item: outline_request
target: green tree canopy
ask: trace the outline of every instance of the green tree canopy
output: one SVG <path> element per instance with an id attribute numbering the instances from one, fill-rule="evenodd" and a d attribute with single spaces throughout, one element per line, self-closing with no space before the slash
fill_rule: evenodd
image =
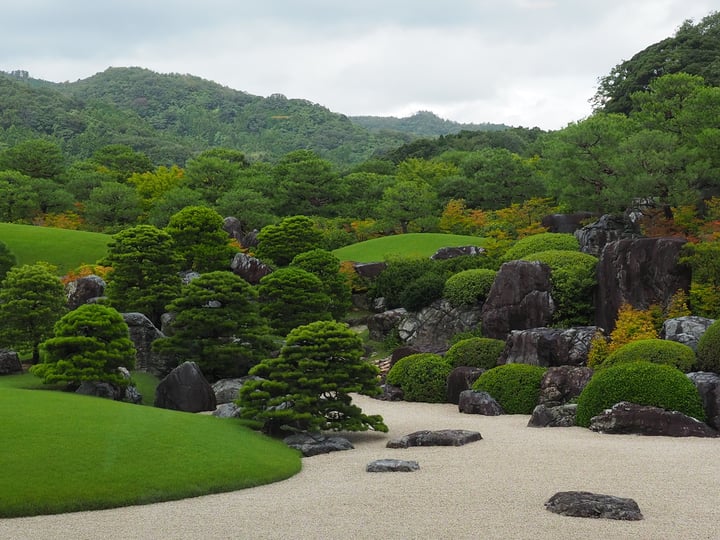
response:
<path id="1" fill-rule="evenodd" d="M 17 264 L 17 260 L 14 254 L 10 250 L 6 244 L 0 241 L 0 282 L 5 279 L 7 272 L 13 267 Z"/>
<path id="2" fill-rule="evenodd" d="M 35 178 L 54 179 L 61 175 L 65 168 L 64 156 L 59 146 L 53 142 L 43 139 L 28 139 L 0 153 L 0 170 L 16 170 L 25 175 Z"/>
<path id="3" fill-rule="evenodd" d="M 351 289 L 344 274 L 340 274 L 340 260 L 329 251 L 321 249 L 315 249 L 296 255 L 289 266 L 303 269 L 313 274 L 319 278 L 323 285 L 324 292 L 330 297 L 329 309 L 334 319 L 339 320 L 346 315 L 351 305 Z"/>
<path id="4" fill-rule="evenodd" d="M 379 415 L 365 415 L 360 408 L 352 404 L 351 393 L 374 395 L 379 393 L 378 378 L 379 372 L 377 367 L 362 358 L 363 351 L 362 342 L 358 336 L 344 324 L 330 321 L 321 321 L 295 328 L 288 336 L 278 358 L 264 360 L 251 370 L 251 374 L 259 376 L 262 380 L 248 382 L 241 389 L 239 402 L 243 417 L 262 422 L 264 431 L 277 434 L 285 427 L 295 430 L 319 431 L 332 430 L 364 431 L 369 429 L 386 432 L 388 429 Z"/>
<path id="5" fill-rule="evenodd" d="M 338 198 L 337 189 L 337 176 L 331 163 L 318 157 L 312 150 L 297 150 L 285 155 L 273 170 L 273 174 L 277 188 L 280 192 L 280 202 L 277 212 L 281 215 L 302 214 L 327 216 L 329 207 L 336 203 Z"/>
<path id="6" fill-rule="evenodd" d="M 255 253 L 257 257 L 270 261 L 279 266 L 287 266 L 297 254 L 320 247 L 322 243 L 322 233 L 315 225 L 312 219 L 306 216 L 297 215 L 284 218 L 278 225 L 269 225 L 263 228 L 258 235 L 258 245 Z"/>
<path id="7" fill-rule="evenodd" d="M 223 217 L 214 210 L 203 206 L 188 206 L 172 216 L 165 230 L 173 238 L 176 253 L 182 258 L 182 269 L 202 272 L 228 269 L 236 250 L 229 245 L 230 241 L 229 235 L 223 228 Z"/>
<path id="8" fill-rule="evenodd" d="M 88 223 L 100 230 L 107 232 L 113 232 L 136 223 L 141 213 L 141 203 L 138 194 L 131 186 L 114 182 L 103 182 L 100 186 L 93 189 L 85 206 L 85 217 Z"/>
<path id="9" fill-rule="evenodd" d="M 129 337 L 129 329 L 121 314 L 111 307 L 98 304 L 85 304 L 70 312 L 57 321 L 54 328 L 54 336 L 44 341 L 41 345 L 43 362 L 32 367 L 31 372 L 42 379 L 44 383 L 52 383 L 65 382 L 71 385 L 77 385 L 83 381 L 101 381 L 123 386 L 128 382 L 118 370 L 119 366 L 129 370 L 134 368 L 136 351 Z"/>

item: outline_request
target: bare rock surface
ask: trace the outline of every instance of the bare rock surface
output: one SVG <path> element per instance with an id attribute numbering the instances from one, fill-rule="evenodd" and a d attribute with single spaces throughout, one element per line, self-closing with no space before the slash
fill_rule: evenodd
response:
<path id="1" fill-rule="evenodd" d="M 466 390 L 460 393 L 458 408 L 460 413 L 471 414 L 476 414 L 488 416 L 497 416 L 505 413 L 502 407 L 491 395 L 486 392 L 481 392 L 470 390 Z"/>
<path id="2" fill-rule="evenodd" d="M 718 432 L 705 423 L 677 411 L 669 411 L 657 407 L 647 406 L 626 402 L 620 402 L 591 419 L 589 428 L 594 431 L 611 434 L 634 434 L 656 436 L 687 437 L 718 437 Z"/>
<path id="3" fill-rule="evenodd" d="M 500 359 L 500 363 L 521 363 L 546 367 L 568 365 L 586 365 L 592 338 L 599 329 L 595 326 L 584 326 L 562 329 L 545 327 L 511 331 Z"/>
<path id="4" fill-rule="evenodd" d="M 298 450 L 302 453 L 304 457 L 309 457 L 332 452 L 349 450 L 355 448 L 348 439 L 338 436 L 329 436 L 318 433 L 297 433 L 284 438 L 283 442 L 289 446 Z"/>
<path id="5" fill-rule="evenodd" d="M 409 460 L 387 459 L 381 459 L 370 462 L 366 467 L 366 472 L 412 472 L 420 469 L 418 461 Z"/>
<path id="6" fill-rule="evenodd" d="M 573 427 L 576 423 L 576 416 L 577 404 L 567 404 L 550 407 L 542 404 L 536 406 L 527 425 L 529 427 Z"/>
<path id="7" fill-rule="evenodd" d="M 557 514 L 574 517 L 599 518 L 634 521 L 644 519 L 638 505 L 633 499 L 581 491 L 568 491 L 566 492 L 559 492 L 552 496 L 545 504 L 546 509 Z"/>
<path id="8" fill-rule="evenodd" d="M 467 430 L 444 429 L 435 431 L 425 430 L 417 431 L 399 438 L 388 441 L 386 448 L 406 448 L 420 446 L 461 446 L 473 442 L 481 440 L 482 436 L 479 432 Z"/>

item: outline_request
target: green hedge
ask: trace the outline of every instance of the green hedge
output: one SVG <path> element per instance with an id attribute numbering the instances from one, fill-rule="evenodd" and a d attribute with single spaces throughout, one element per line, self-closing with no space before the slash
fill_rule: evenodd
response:
<path id="1" fill-rule="evenodd" d="M 588 427 L 592 417 L 622 401 L 626 401 L 641 405 L 653 406 L 681 412 L 702 421 L 706 420 L 703 405 L 697 389 L 691 380 L 679 370 L 671 366 L 641 361 L 616 365 L 596 372 L 579 396 L 576 417 L 576 425 Z"/>
<path id="2" fill-rule="evenodd" d="M 698 342 L 696 368 L 700 370 L 720 373 L 720 319 L 709 326 Z"/>
<path id="3" fill-rule="evenodd" d="M 565 233 L 541 233 L 525 237 L 519 240 L 505 252 L 502 258 L 504 262 L 521 259 L 531 254 L 541 252 L 552 250 L 573 251 L 579 252 L 580 248 L 579 243 L 573 234 Z"/>
<path id="4" fill-rule="evenodd" d="M 446 281 L 444 285 L 443 297 L 449 301 L 453 306 L 460 306 L 473 305 L 479 302 L 484 301 L 495 279 L 497 272 L 490 269 L 472 269 L 459 272 L 449 277 Z"/>
<path id="5" fill-rule="evenodd" d="M 620 364 L 641 361 L 647 361 L 652 363 L 670 365 L 686 373 L 692 370 L 696 360 L 695 353 L 689 346 L 673 341 L 658 339 L 644 339 L 627 343 L 608 356 L 599 367 L 603 369 Z"/>
<path id="6" fill-rule="evenodd" d="M 454 367 L 467 366 L 488 369 L 496 367 L 498 359 L 505 347 L 505 342 L 502 340 L 487 338 L 477 337 L 460 341 L 450 347 L 445 356 L 446 360 Z"/>
<path id="7" fill-rule="evenodd" d="M 538 402 L 541 380 L 547 368 L 523 364 L 506 364 L 491 369 L 482 374 L 473 385 L 473 390 L 487 392 L 499 403 L 507 414 L 531 414 Z"/>
<path id="8" fill-rule="evenodd" d="M 429 353 L 420 353 L 401 358 L 390 370 L 387 375 L 386 382 L 395 386 L 399 386 L 403 391 L 404 399 L 408 401 L 438 403 L 444 402 L 446 398 L 446 384 L 447 378 L 453 368 L 447 360 L 440 355 Z"/>

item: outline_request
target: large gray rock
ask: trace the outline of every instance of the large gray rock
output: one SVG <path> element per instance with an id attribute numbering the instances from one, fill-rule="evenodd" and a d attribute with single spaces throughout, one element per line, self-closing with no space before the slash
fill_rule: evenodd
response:
<path id="1" fill-rule="evenodd" d="M 461 393 L 472 388 L 473 384 L 485 370 L 481 368 L 465 366 L 460 366 L 452 370 L 447 379 L 446 384 L 446 401 L 449 403 L 458 404 L 459 402 Z"/>
<path id="2" fill-rule="evenodd" d="M 429 306 L 416 313 L 412 312 L 406 313 L 397 326 L 399 339 L 417 349 L 426 352 L 443 352 L 449 349 L 449 341 L 455 334 L 476 329 L 480 323 L 481 317 L 481 309 L 474 306 L 454 307 L 444 299 L 435 301 Z"/>
<path id="3" fill-rule="evenodd" d="M 233 402 L 228 402 L 219 404 L 216 409 L 212 414 L 217 417 L 222 418 L 235 418 L 240 416 L 240 407 Z"/>
<path id="4" fill-rule="evenodd" d="M 502 265 L 483 305 L 481 315 L 483 335 L 486 337 L 504 340 L 511 331 L 548 326 L 552 319 L 555 308 L 551 293 L 550 267 L 542 263 L 526 261 L 510 261 Z"/>
<path id="5" fill-rule="evenodd" d="M 594 431 L 612 434 L 635 434 L 657 436 L 688 437 L 718 437 L 718 432 L 705 423 L 677 411 L 669 411 L 657 407 L 647 406 L 626 402 L 620 402 L 591 419 L 589 428 Z"/>
<path id="6" fill-rule="evenodd" d="M 536 406 L 527 425 L 529 427 L 573 427 L 576 423 L 576 416 L 577 404 L 567 404 L 550 407 L 541 404 Z"/>
<path id="7" fill-rule="evenodd" d="M 697 352 L 697 345 L 700 339 L 707 329 L 716 320 L 703 317 L 695 316 L 686 316 L 682 317 L 668 319 L 664 322 L 661 332 L 661 338 L 681 343 L 687 345 Z"/>
<path id="8" fill-rule="evenodd" d="M 408 312 L 403 308 L 397 308 L 372 315 L 367 319 L 367 323 L 370 339 L 376 341 L 382 341 L 386 339 L 393 330 L 397 328 L 400 322 Z"/>
<path id="9" fill-rule="evenodd" d="M 587 212 L 577 212 L 579 213 L 567 214 L 553 214 L 543 217 L 541 221 L 541 226 L 547 229 L 547 232 L 571 234 L 581 228 L 583 223 L 592 218 L 594 214 Z"/>
<path id="10" fill-rule="evenodd" d="M 504 414 L 504 410 L 496 400 L 491 395 L 486 392 L 482 392 L 470 390 L 466 390 L 460 393 L 458 404 L 459 413 L 470 414 L 476 414 L 488 416 L 498 416 Z"/>
<path id="11" fill-rule="evenodd" d="M 157 407 L 188 412 L 215 411 L 216 407 L 216 399 L 212 388 L 195 362 L 185 362 L 171 371 L 157 386 L 154 405 Z"/>
<path id="12" fill-rule="evenodd" d="M 486 250 L 483 248 L 475 246 L 460 246 L 456 247 L 443 247 L 438 249 L 430 258 L 436 260 L 444 260 L 462 256 L 479 256 L 484 255 Z"/>
<path id="13" fill-rule="evenodd" d="M 100 277 L 96 275 L 89 275 L 77 279 L 68 283 L 65 287 L 68 307 L 73 310 L 85 304 L 104 296 L 105 292 L 106 282 Z"/>
<path id="14" fill-rule="evenodd" d="M 20 373 L 22 373 L 23 370 L 18 353 L 15 351 L 7 349 L 0 349 L 0 375 L 10 375 Z"/>
<path id="15" fill-rule="evenodd" d="M 387 448 L 404 448 L 420 446 L 461 446 L 472 442 L 481 440 L 482 436 L 479 432 L 464 430 L 455 430 L 449 429 L 445 430 L 431 431 L 427 430 L 417 431 L 399 438 L 390 440 L 386 445 Z"/>
<path id="16" fill-rule="evenodd" d="M 709 372 L 692 372 L 687 374 L 688 378 L 694 383 L 700 395 L 706 415 L 706 423 L 715 429 L 720 430 L 720 375 Z"/>
<path id="17" fill-rule="evenodd" d="M 241 252 L 237 252 L 231 262 L 230 267 L 233 273 L 241 277 L 249 283 L 254 285 L 259 283 L 261 279 L 273 272 L 272 268 L 256 258 Z"/>
<path id="18" fill-rule="evenodd" d="M 144 314 L 137 312 L 122 313 L 123 318 L 129 329 L 130 337 L 136 350 L 136 358 L 135 369 L 139 371 L 145 371 L 160 377 L 166 376 L 172 367 L 172 360 L 169 356 L 156 353 L 152 351 L 152 342 L 165 336 Z"/>
<path id="19" fill-rule="evenodd" d="M 328 436 L 318 433 L 297 433 L 284 438 L 283 442 L 289 446 L 298 450 L 306 457 L 338 451 L 343 451 L 355 448 L 347 439 L 337 436 Z"/>
<path id="20" fill-rule="evenodd" d="M 94 381 L 83 381 L 75 392 L 76 394 L 97 397 L 114 400 L 121 400 L 123 396 L 122 390 L 117 386 L 108 382 Z"/>
<path id="21" fill-rule="evenodd" d="M 606 245 L 600 258 L 597 268 L 598 283 L 596 309 L 596 324 L 601 327 L 608 333 L 614 329 L 618 311 L 622 304 L 626 303 L 638 309 L 646 309 L 653 305 L 667 306 L 673 295 L 679 290 L 689 291 L 691 275 L 690 268 L 679 263 L 680 252 L 686 241 L 676 238 L 643 238 L 616 241 Z"/>
<path id="22" fill-rule="evenodd" d="M 619 240 L 624 239 L 636 238 L 640 236 L 638 225 L 630 220 L 623 216 L 603 215 L 596 221 L 579 229 L 574 233 L 579 242 L 581 251 L 599 258 L 606 244 Z"/>
<path id="23" fill-rule="evenodd" d="M 366 467 L 366 472 L 412 472 L 420 469 L 419 465 L 417 461 L 409 460 L 387 459 L 380 459 L 369 463 Z"/>
<path id="24" fill-rule="evenodd" d="M 594 326 L 586 326 L 563 329 L 549 328 L 545 327 L 511 331 L 506 341 L 506 346 L 500 358 L 500 363 L 521 363 L 545 367 L 567 365 L 586 365 L 592 338 L 599 329 Z"/>
<path id="25" fill-rule="evenodd" d="M 593 375 L 593 369 L 581 366 L 559 366 L 548 368 L 541 379 L 538 403 L 548 407 L 552 407 L 564 404 L 578 397 Z"/>
<path id="26" fill-rule="evenodd" d="M 574 517 L 600 518 L 631 521 L 642 520 L 643 516 L 636 502 L 632 499 L 580 491 L 572 491 L 568 492 L 559 492 L 552 496 L 545 504 L 546 509 L 557 514 Z"/>
<path id="27" fill-rule="evenodd" d="M 353 267 L 355 271 L 360 277 L 368 279 L 373 279 L 379 276 L 387 267 L 387 263 L 383 262 L 371 262 L 369 263 L 355 263 Z"/>
<path id="28" fill-rule="evenodd" d="M 256 376 L 245 376 L 245 377 L 226 379 L 221 379 L 212 384 L 212 388 L 215 394 L 217 404 L 220 404 L 232 402 L 238 399 L 240 389 L 247 381 L 254 380 L 261 380 L 261 378 Z"/>

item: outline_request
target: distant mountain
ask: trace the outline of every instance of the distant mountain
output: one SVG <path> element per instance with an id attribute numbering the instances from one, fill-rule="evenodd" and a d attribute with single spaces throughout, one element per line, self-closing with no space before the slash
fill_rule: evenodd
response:
<path id="1" fill-rule="evenodd" d="M 487 123 L 479 124 L 466 124 L 444 119 L 429 111 L 420 111 L 411 116 L 402 118 L 371 116 L 350 116 L 351 121 L 374 133 L 391 132 L 405 133 L 417 137 L 437 137 L 443 135 L 456 134 L 462 131 L 498 131 L 508 129 L 508 125 Z"/>

